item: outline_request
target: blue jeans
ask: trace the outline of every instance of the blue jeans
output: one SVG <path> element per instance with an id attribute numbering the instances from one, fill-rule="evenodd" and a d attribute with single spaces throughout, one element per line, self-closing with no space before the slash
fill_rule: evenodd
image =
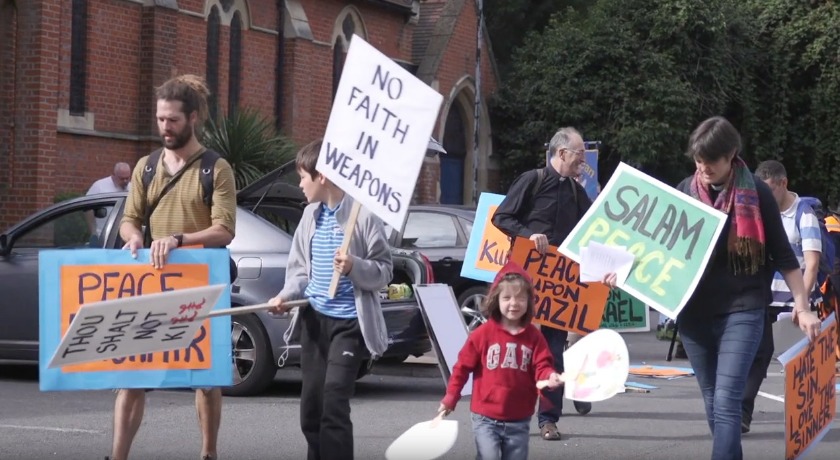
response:
<path id="1" fill-rule="evenodd" d="M 495 420 L 475 413 L 470 413 L 477 452 L 476 460 L 526 460 L 528 456 L 528 451 L 530 424 L 530 418 L 523 420 L 507 422 Z"/>
<path id="2" fill-rule="evenodd" d="M 713 437 L 712 460 L 742 460 L 741 437 L 741 405 L 748 373 L 757 351 L 764 328 L 766 309 L 760 308 L 711 317 L 679 318 L 678 329 L 683 345 L 695 374 L 703 396 L 708 423 Z"/>
<path id="3" fill-rule="evenodd" d="M 564 389 L 562 386 L 554 390 L 543 389 L 540 393 L 538 408 L 538 424 L 541 428 L 545 423 L 556 423 L 561 415 L 562 411 Z M 541 331 L 546 340 L 553 358 L 556 372 L 560 373 L 564 373 L 564 364 L 563 355 L 568 336 L 568 331 L 542 326 Z"/>

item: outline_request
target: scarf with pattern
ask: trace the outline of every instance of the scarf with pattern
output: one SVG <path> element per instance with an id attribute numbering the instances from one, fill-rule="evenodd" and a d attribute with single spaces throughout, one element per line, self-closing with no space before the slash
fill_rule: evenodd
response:
<path id="1" fill-rule="evenodd" d="M 690 186 L 690 193 L 692 197 L 732 217 L 727 246 L 729 254 L 729 261 L 734 274 L 755 274 L 764 262 L 765 254 L 765 232 L 760 211 L 759 200 L 754 177 L 742 159 L 737 156 L 733 159 L 730 175 L 723 189 L 712 204 L 709 188 L 700 181 L 700 172 L 696 171 Z"/>

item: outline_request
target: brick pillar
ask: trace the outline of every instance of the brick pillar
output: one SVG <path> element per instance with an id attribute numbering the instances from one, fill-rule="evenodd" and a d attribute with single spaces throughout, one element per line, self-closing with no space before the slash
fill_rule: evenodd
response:
<path id="1" fill-rule="evenodd" d="M 15 73 L 16 46 L 17 40 L 17 9 L 11 1 L 0 0 L 0 232 L 15 221 L 9 214 L 8 198 L 13 176 L 11 172 L 11 156 L 18 146 L 16 141 L 14 117 Z"/>
<path id="2" fill-rule="evenodd" d="M 155 88 L 159 86 L 172 77 L 175 68 L 178 38 L 177 25 L 177 9 L 173 9 L 167 6 L 143 6 L 141 15 L 140 74 L 138 79 L 140 87 L 139 92 L 140 98 L 138 134 L 157 136 L 158 132 L 155 120 L 156 102 L 154 95 Z M 158 147 L 157 143 L 152 142 L 148 143 L 138 143 L 138 158 L 146 155 L 153 149 Z"/>
<path id="3" fill-rule="evenodd" d="M 31 0 L 17 3 L 16 19 L 9 20 L 7 14 L 9 6 L 7 1 L 2 14 L 3 52 L 15 54 L 12 65 L 14 70 L 13 84 L 15 93 L 12 101 L 11 118 L 14 126 L 5 125 L 1 131 L 8 138 L 13 131 L 14 142 L 4 158 L 4 164 L 0 165 L 0 170 L 6 170 L 5 181 L 7 189 L 0 193 L 0 222 L 2 227 L 52 203 L 56 192 L 52 177 L 60 162 L 57 151 L 57 114 L 58 108 L 60 7 L 57 2 L 48 0 Z M 9 45 L 5 39 L 8 35 L 7 26 L 16 21 L 17 36 L 13 43 L 14 51 L 9 51 Z M 4 77 L 9 74 L 4 65 Z"/>

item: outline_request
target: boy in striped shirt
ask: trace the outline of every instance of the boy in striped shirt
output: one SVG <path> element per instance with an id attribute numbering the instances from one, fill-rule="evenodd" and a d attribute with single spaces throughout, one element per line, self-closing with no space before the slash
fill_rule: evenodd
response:
<path id="1" fill-rule="evenodd" d="M 300 326 L 302 385 L 300 405 L 301 428 L 308 444 L 307 460 L 353 459 L 353 438 L 349 399 L 354 392 L 356 378 L 363 362 L 380 357 L 389 345 L 378 293 L 392 278 L 392 258 L 383 225 L 379 218 L 362 208 L 359 213 L 347 254 L 338 254 L 353 203 L 353 199 L 315 169 L 322 142 L 318 140 L 302 148 L 297 154 L 296 163 L 301 188 L 309 203 L 295 232 L 287 266 L 285 283 L 280 293 L 269 301 L 277 313 L 286 312 L 285 302 L 302 298 L 309 299 L 309 306 L 296 309 L 291 324 Z M 331 298 L 328 293 L 334 271 L 341 273 L 335 296 Z"/>
<path id="2" fill-rule="evenodd" d="M 778 205 L 783 225 L 789 241 L 802 269 L 805 286 L 809 290 L 812 307 L 822 301 L 817 281 L 822 249 L 822 240 L 819 220 L 815 213 L 807 203 L 800 203 L 799 195 L 788 190 L 788 182 L 786 170 L 780 162 L 773 160 L 761 162 L 754 173 L 769 186 Z M 792 294 L 780 273 L 776 272 L 771 287 L 773 296 L 765 323 L 765 330 L 747 379 L 742 406 L 742 433 L 749 433 L 754 407 L 754 402 L 771 361 L 774 350 L 772 326 L 781 311 L 791 311 L 794 303 Z M 798 213 L 800 206 L 804 208 Z"/>

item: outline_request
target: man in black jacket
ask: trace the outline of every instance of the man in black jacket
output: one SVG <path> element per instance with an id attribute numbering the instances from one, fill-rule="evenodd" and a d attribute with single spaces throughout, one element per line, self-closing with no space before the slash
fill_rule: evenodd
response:
<path id="1" fill-rule="evenodd" d="M 545 253 L 549 245 L 559 246 L 572 230 L 592 204 L 584 189 L 575 179 L 585 161 L 585 146 L 581 135 L 575 128 L 565 127 L 556 132 L 549 144 L 550 157 L 548 166 L 542 169 L 525 172 L 515 180 L 493 217 L 492 222 L 500 230 L 513 239 L 519 236 L 531 239 L 540 253 Z M 555 391 L 544 391 L 543 395 L 550 399 L 540 398 L 538 420 L 542 438 L 546 440 L 559 440 L 561 436 L 556 425 L 562 410 L 563 390 L 559 389 Z M 563 354 L 568 336 L 568 331 L 543 326 L 541 330 L 547 341 L 555 361 L 556 371 L 562 373 L 564 369 Z M 591 410 L 591 403 L 575 402 L 576 409 L 583 415 Z M 610 284 L 614 283 L 614 276 L 607 276 L 612 280 Z"/>

